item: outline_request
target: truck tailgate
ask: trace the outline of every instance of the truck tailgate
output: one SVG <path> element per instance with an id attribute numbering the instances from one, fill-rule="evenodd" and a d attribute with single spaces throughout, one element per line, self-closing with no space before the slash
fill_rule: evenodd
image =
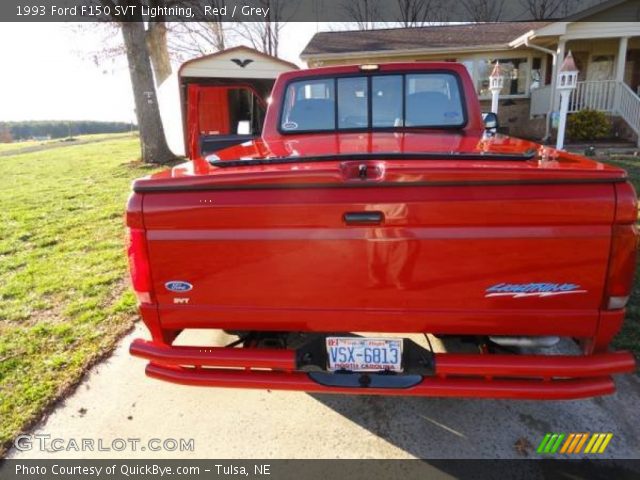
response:
<path id="1" fill-rule="evenodd" d="M 344 185 L 235 190 L 160 191 L 145 193 L 143 207 L 154 287 L 162 328 L 221 328 L 242 330 L 370 331 L 450 333 L 594 335 L 603 296 L 616 194 L 612 183 L 576 182 L 563 184 L 536 184 L 408 186 L 388 184 L 371 188 L 354 188 Z M 170 291 L 167 282 L 188 282 L 194 288 L 184 292 Z M 346 223 L 345 214 L 355 214 L 359 223 Z"/>

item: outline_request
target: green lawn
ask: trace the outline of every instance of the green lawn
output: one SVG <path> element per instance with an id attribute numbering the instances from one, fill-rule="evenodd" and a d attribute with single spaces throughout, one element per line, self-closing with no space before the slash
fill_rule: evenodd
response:
<path id="1" fill-rule="evenodd" d="M 614 341 L 614 347 L 621 349 L 627 349 L 633 351 L 638 359 L 640 359 L 640 256 L 636 272 L 634 286 L 629 304 L 627 308 L 627 314 L 623 328 Z M 628 173 L 632 182 L 635 186 L 636 192 L 640 194 L 640 158 L 634 157 L 613 157 L 615 158 L 603 160 L 607 163 L 618 166 L 625 169 Z"/>
<path id="2" fill-rule="evenodd" d="M 3 169 L 0 192 L 0 453 L 14 435 L 36 418 L 64 390 L 79 380 L 87 365 L 111 349 L 118 337 L 131 326 L 135 311 L 135 301 L 126 284 L 126 260 L 124 250 L 123 212 L 132 179 L 150 173 L 151 169 L 132 162 L 138 158 L 140 149 L 137 138 L 130 137 L 0 158 Z"/>
<path id="3" fill-rule="evenodd" d="M 57 138 L 58 139 L 44 140 L 34 140 L 20 141 L 9 143 L 0 143 L 0 153 L 3 154 L 13 152 L 18 152 L 28 148 L 42 146 L 63 145 L 66 143 L 65 139 Z M 118 134 L 98 134 L 76 135 L 73 138 L 77 141 L 99 141 L 113 138 L 132 137 L 132 133 L 120 133 Z M 71 144 L 74 142 L 68 142 Z"/>

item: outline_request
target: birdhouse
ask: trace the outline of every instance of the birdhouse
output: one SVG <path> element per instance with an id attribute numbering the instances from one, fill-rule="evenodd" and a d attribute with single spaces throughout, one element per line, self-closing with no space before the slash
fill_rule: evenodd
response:
<path id="1" fill-rule="evenodd" d="M 495 91 L 499 93 L 502 89 L 504 84 L 504 78 L 498 61 L 497 60 L 489 77 L 489 89 L 493 92 Z"/>
<path id="2" fill-rule="evenodd" d="M 557 90 L 561 92 L 575 89 L 577 85 L 578 73 L 579 73 L 570 50 L 563 62 L 559 71 L 556 86 Z"/>
<path id="3" fill-rule="evenodd" d="M 557 139 L 556 142 L 556 150 L 563 150 L 566 123 L 571 95 L 577 86 L 578 70 L 575 64 L 571 51 L 569 51 L 562 64 L 559 70 L 556 88 L 561 97 Z"/>

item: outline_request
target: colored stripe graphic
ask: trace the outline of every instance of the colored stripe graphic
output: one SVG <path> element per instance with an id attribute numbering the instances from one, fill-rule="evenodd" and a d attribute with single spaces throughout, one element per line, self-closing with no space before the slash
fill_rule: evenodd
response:
<path id="1" fill-rule="evenodd" d="M 613 433 L 568 433 L 568 434 L 552 432 L 545 434 L 536 451 L 539 454 L 577 454 L 581 453 L 590 454 L 603 454 L 613 437 Z"/>
<path id="2" fill-rule="evenodd" d="M 555 454 L 559 448 L 562 442 L 565 437 L 565 434 L 559 434 L 557 440 L 552 448 L 550 453 L 551 453 Z"/>
<path id="3" fill-rule="evenodd" d="M 555 434 L 552 434 L 544 450 L 544 453 L 552 453 L 551 450 L 557 439 L 558 435 L 558 434 L 553 433 Z"/>
<path id="4" fill-rule="evenodd" d="M 584 433 L 580 434 L 580 438 L 581 437 L 578 444 L 575 447 L 575 451 L 572 450 L 570 453 L 580 453 L 588 437 L 588 433 Z"/>
<path id="5" fill-rule="evenodd" d="M 570 454 L 574 452 L 576 447 L 582 439 L 582 434 L 575 434 L 570 446 L 566 452 Z"/>
<path id="6" fill-rule="evenodd" d="M 605 438 L 598 452 L 596 452 L 600 454 L 604 452 L 607 447 L 613 436 L 613 434 L 612 433 L 608 433 Z"/>
<path id="7" fill-rule="evenodd" d="M 540 453 L 544 453 L 544 450 L 551 436 L 550 432 L 549 434 L 548 432 L 544 437 L 539 446 L 537 450 L 537 453 L 542 454 Z"/>
<path id="8" fill-rule="evenodd" d="M 590 453 L 597 453 L 601 445 L 601 444 L 606 436 L 606 434 L 598 434 L 598 439 L 597 439 L 595 444 L 594 444 Z"/>
<path id="9" fill-rule="evenodd" d="M 563 445 L 562 448 L 559 453 L 563 454 L 566 453 L 570 445 L 574 440 L 574 439 L 576 436 L 576 434 L 572 433 L 567 437 L 567 439 Z"/>
<path id="10" fill-rule="evenodd" d="M 584 453 L 591 453 L 591 449 L 599 436 L 598 434 L 592 434 L 592 435 L 584 451 Z"/>

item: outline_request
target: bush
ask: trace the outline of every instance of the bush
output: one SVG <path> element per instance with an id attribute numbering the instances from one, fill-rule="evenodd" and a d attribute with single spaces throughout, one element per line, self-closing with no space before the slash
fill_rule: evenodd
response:
<path id="1" fill-rule="evenodd" d="M 594 110 L 587 109 L 569 115 L 567 121 L 567 135 L 574 140 L 594 140 L 604 138 L 610 135 L 611 131 L 611 125 L 605 113 Z"/>

